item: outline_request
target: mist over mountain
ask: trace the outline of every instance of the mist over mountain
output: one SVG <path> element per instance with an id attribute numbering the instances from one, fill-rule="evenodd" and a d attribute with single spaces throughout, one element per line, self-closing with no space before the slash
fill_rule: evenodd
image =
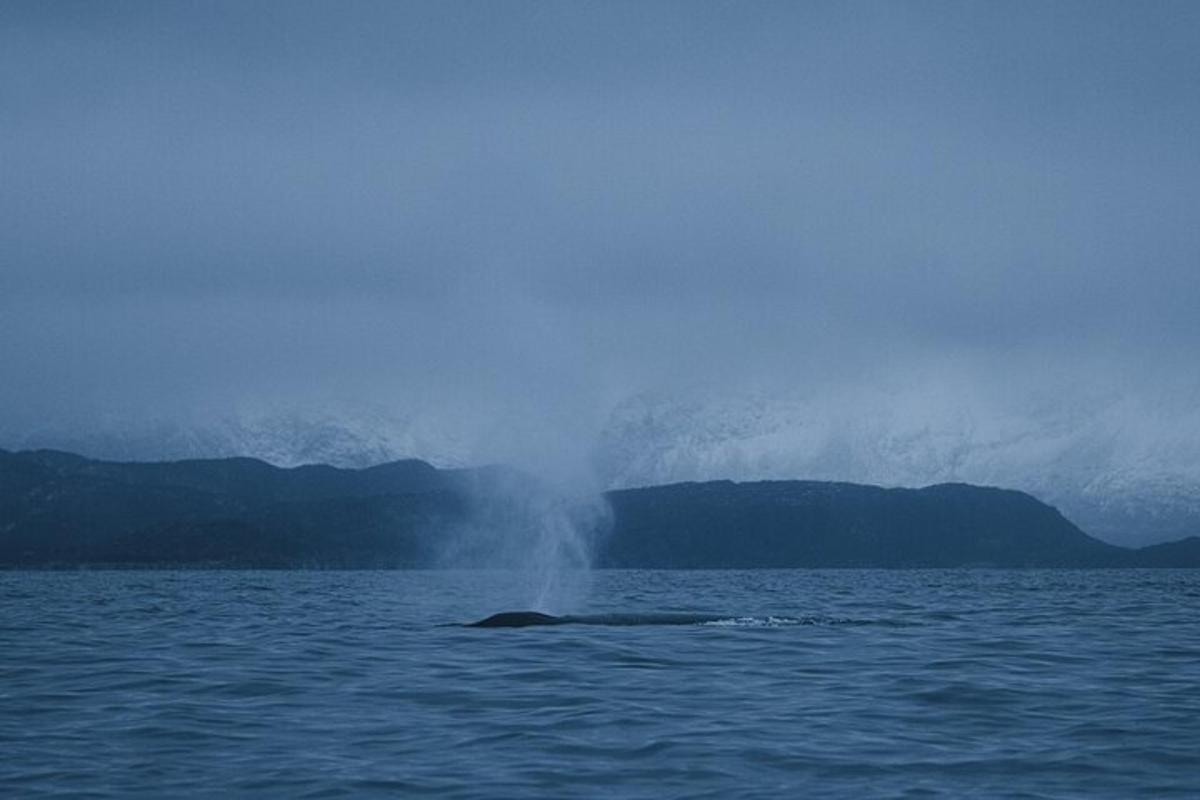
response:
<path id="1" fill-rule="evenodd" d="M 355 470 L 313 465 L 285 469 L 247 458 L 144 463 L 94 461 L 68 452 L 44 451 L 0 452 L 0 566 L 54 568 L 122 566 L 322 568 L 502 567 L 539 573 L 543 591 L 551 591 L 556 580 L 579 586 L 579 572 L 590 566 L 650 568 L 941 567 L 1183 567 L 1200 565 L 1198 538 L 1134 551 L 1105 543 L 1088 536 L 1052 507 L 1023 492 L 962 484 L 942 484 L 919 489 L 895 489 L 839 482 L 781 481 L 684 483 L 607 492 L 599 502 L 557 494 L 532 476 L 503 467 L 443 471 L 415 459 Z"/>
<path id="2" fill-rule="evenodd" d="M 1013 487 L 1058 507 L 1087 532 L 1106 541 L 1131 546 L 1182 539 L 1200 530 L 1200 404 L 1184 394 L 1149 404 L 1127 395 L 1093 394 L 1070 405 L 1052 401 L 1012 403 L 1003 408 L 962 391 L 919 385 L 894 391 L 839 397 L 722 393 L 640 393 L 613 405 L 592 442 L 582 444 L 597 491 L 686 481 L 799 479 L 907 486 L 954 482 Z M 467 467 L 493 456 L 433 411 L 405 414 L 364 403 L 323 408 L 265 408 L 213 420 L 112 416 L 80 423 L 46 421 L 41 427 L 0 429 L 0 445 L 12 449 L 54 448 L 105 459 L 133 461 L 250 456 L 283 466 L 321 463 L 356 469 L 413 456 L 443 467 Z"/>
<path id="3" fill-rule="evenodd" d="M 1092 396 L 1066 404 L 1060 398 L 998 407 L 959 393 L 940 396 L 918 386 L 878 395 L 845 397 L 839 402 L 788 402 L 765 396 L 720 397 L 703 402 L 681 397 L 634 398 L 615 409 L 598 448 L 598 465 L 610 486 L 635 486 L 683 480 L 708 480 L 731 476 L 741 480 L 802 478 L 903 486 L 958 482 L 1017 488 L 1057 507 L 1092 535 L 1117 544 L 1136 545 L 1179 539 L 1200 532 L 1200 404 L 1190 395 L 1150 405 L 1131 395 Z"/>
<path id="4" fill-rule="evenodd" d="M 472 463 L 470 443 L 433 419 L 391 412 L 362 403 L 339 409 L 283 407 L 228 409 L 228 413 L 203 417 L 110 412 L 83 419 L 44 419 L 37 423 L 19 426 L 0 424 L 0 446 L 11 450 L 56 449 L 113 461 L 161 461 L 166 460 L 250 457 L 285 467 L 322 463 L 345 468 L 361 468 L 409 457 L 423 458 L 441 466 L 466 466 Z"/>
<path id="5" fill-rule="evenodd" d="M 52 447 L 120 460 L 254 455 L 282 465 L 319 462 L 359 467 L 414 456 L 438 465 L 511 464 L 586 491 L 690 479 L 810 478 L 897 486 L 959 481 L 1017 487 L 1059 506 L 1087 530 L 1115 542 L 1147 543 L 1195 533 L 1200 516 L 1200 402 L 1195 363 L 1200 347 L 1200 147 L 1196 3 L 923 4 L 721 3 L 397 3 L 261 2 L 66 4 L 11 0 L 0 5 L 0 343 L 0 447 Z"/>

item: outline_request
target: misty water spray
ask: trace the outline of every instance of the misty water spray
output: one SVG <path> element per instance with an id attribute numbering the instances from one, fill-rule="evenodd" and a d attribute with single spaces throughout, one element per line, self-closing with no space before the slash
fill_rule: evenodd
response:
<path id="1" fill-rule="evenodd" d="M 473 471 L 461 481 L 465 508 L 464 520 L 442 534 L 438 563 L 448 567 L 503 570 L 506 575 L 507 590 L 502 601 L 513 607 L 556 613 L 578 609 L 587 597 L 596 547 L 610 527 L 611 511 L 601 494 L 572 493 L 518 471 L 502 468 Z"/>

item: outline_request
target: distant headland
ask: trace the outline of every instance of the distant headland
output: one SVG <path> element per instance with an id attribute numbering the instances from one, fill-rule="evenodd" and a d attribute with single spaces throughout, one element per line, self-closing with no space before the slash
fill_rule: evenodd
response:
<path id="1" fill-rule="evenodd" d="M 182 567 L 187 568 L 422 568 L 446 566 L 441 543 L 478 515 L 479 490 L 501 472 L 519 477 L 507 481 L 510 490 L 529 478 L 498 468 L 442 470 L 415 459 L 355 470 L 316 465 L 286 469 L 248 458 L 142 463 L 105 462 L 59 451 L 0 451 L 0 568 Z M 1200 567 L 1200 537 L 1135 550 L 1108 544 L 1087 535 L 1052 507 L 1019 491 L 959 484 L 900 489 L 855 484 L 796 480 L 788 481 L 686 483 L 611 491 L 604 495 L 611 513 L 595 523 L 593 565 L 605 568 L 717 569 L 721 568 Z"/>

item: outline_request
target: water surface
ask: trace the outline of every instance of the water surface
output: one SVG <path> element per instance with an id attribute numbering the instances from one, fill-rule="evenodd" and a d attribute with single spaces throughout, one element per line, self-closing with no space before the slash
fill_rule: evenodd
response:
<path id="1" fill-rule="evenodd" d="M 562 611 L 587 615 L 692 614 L 705 621 L 687 625 L 567 625 L 518 629 L 478 629 L 445 624 L 480 619 L 520 602 L 519 581 L 502 572 L 0 572 L 0 795 L 18 797 L 356 796 L 523 797 L 1200 797 L 1200 571 L 827 571 L 598 572 Z"/>

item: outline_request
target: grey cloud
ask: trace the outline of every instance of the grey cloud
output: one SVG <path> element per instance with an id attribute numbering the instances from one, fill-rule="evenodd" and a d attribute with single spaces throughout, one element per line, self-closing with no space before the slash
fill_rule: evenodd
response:
<path id="1" fill-rule="evenodd" d="M 1060 394 L 1081 383 L 1136 386 L 1144 394 L 1189 369 L 1200 340 L 1200 228 L 1192 219 L 1200 197 L 1200 103 L 1195 96 L 1200 15 L 1193 4 L 785 3 L 261 3 L 6 3 L 0 14 L 0 371 L 6 376 L 0 411 L 14 419 L 118 405 L 223 408 L 251 398 L 365 396 L 437 407 L 502 450 L 582 448 L 614 403 L 642 391 L 722 384 L 786 391 L 818 384 L 854 389 L 933 364 L 969 375 L 1002 375 L 1022 392 Z"/>

